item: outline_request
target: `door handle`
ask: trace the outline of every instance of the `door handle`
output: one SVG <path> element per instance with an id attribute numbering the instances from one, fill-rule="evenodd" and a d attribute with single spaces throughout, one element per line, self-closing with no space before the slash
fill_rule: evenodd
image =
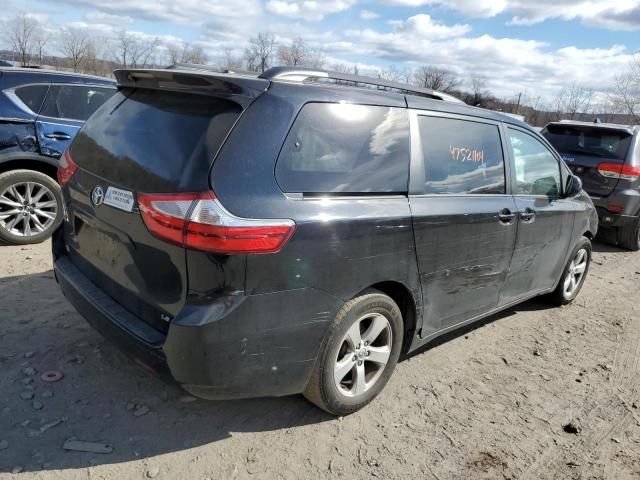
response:
<path id="1" fill-rule="evenodd" d="M 499 213 L 498 217 L 500 222 L 504 224 L 511 224 L 513 221 L 516 215 L 509 209 L 507 208 L 503 208 Z"/>
<path id="2" fill-rule="evenodd" d="M 52 133 L 43 135 L 47 138 L 58 140 L 69 140 L 71 137 L 67 134 L 63 132 L 54 132 Z"/>
<path id="3" fill-rule="evenodd" d="M 536 215 L 535 211 L 529 208 L 526 208 L 525 211 L 520 213 L 520 216 L 523 222 L 528 223 L 533 223 L 535 220 Z"/>

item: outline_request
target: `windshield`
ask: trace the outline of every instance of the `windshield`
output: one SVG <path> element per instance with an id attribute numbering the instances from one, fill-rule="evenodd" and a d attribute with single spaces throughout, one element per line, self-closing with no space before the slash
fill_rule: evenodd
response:
<path id="1" fill-rule="evenodd" d="M 543 134 L 547 139 L 559 152 L 579 154 L 621 160 L 625 159 L 630 145 L 632 136 L 626 132 L 608 129 L 589 127 L 565 125 L 549 125 Z"/>

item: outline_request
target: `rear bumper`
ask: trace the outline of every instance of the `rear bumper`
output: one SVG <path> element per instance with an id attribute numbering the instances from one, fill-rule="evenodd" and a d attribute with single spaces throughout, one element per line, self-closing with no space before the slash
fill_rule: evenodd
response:
<path id="1" fill-rule="evenodd" d="M 600 228 L 622 228 L 634 225 L 638 217 L 637 216 L 618 214 L 609 212 L 606 208 L 602 207 L 596 207 L 598 215 Z"/>
<path id="2" fill-rule="evenodd" d="M 606 197 L 591 197 L 594 204 L 597 210 L 601 228 L 622 228 L 634 223 L 640 213 L 640 191 L 633 188 L 628 188 L 624 189 L 620 188 L 613 191 L 612 194 Z M 617 213 L 612 213 L 609 209 L 610 206 L 616 206 L 620 211 Z"/>
<path id="3" fill-rule="evenodd" d="M 165 340 L 164 335 L 132 315 L 116 303 L 89 280 L 72 264 L 68 257 L 62 257 L 54 262 L 54 273 L 64 295 L 76 309 L 95 329 L 130 355 L 163 376 L 168 373 L 166 358 L 161 347 Z"/>
<path id="4" fill-rule="evenodd" d="M 172 322 L 166 335 L 154 329 L 124 309 L 102 291 L 77 269 L 66 255 L 53 261 L 55 275 L 65 296 L 90 324 L 135 359 L 162 375 L 168 375 L 196 396 L 211 399 L 224 399 L 288 395 L 302 392 L 305 388 L 321 344 L 338 304 L 336 298 L 313 289 L 303 289 L 251 296 L 239 295 L 202 305 L 187 304 L 183 310 Z"/>

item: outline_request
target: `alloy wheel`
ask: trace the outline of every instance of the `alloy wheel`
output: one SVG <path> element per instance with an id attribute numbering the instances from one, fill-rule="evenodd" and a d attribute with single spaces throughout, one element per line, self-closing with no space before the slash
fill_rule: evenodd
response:
<path id="1" fill-rule="evenodd" d="M 22 237 L 30 237 L 47 231 L 54 223 L 58 214 L 58 204 L 52 191 L 46 186 L 36 182 L 21 182 L 10 185 L 0 193 L 0 227 L 11 234 Z"/>
<path id="2" fill-rule="evenodd" d="M 354 397 L 360 395 L 373 387 L 381 376 L 390 358 L 393 342 L 391 325 L 389 321 L 384 315 L 377 313 L 370 313 L 359 318 L 348 330 L 342 340 L 334 365 L 334 380 L 339 391 L 345 396 Z"/>
<path id="3" fill-rule="evenodd" d="M 563 290 L 566 298 L 570 298 L 577 292 L 583 281 L 589 261 L 589 255 L 586 249 L 582 248 L 575 255 L 569 266 L 569 271 L 564 283 Z"/>

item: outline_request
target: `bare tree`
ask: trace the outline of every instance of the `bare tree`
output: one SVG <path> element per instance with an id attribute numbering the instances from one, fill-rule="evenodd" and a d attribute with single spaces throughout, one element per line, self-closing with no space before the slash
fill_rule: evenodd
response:
<path id="1" fill-rule="evenodd" d="M 244 56 L 248 70 L 264 72 L 270 67 L 276 45 L 274 34 L 266 33 L 258 33 L 258 35 L 250 39 L 250 45 L 245 49 Z"/>
<path id="2" fill-rule="evenodd" d="M 351 69 L 350 69 L 349 65 L 345 63 L 338 62 L 330 65 L 329 68 L 332 71 L 339 73 L 349 73 Z"/>
<path id="3" fill-rule="evenodd" d="M 172 64 L 182 63 L 201 64 L 207 64 L 208 58 L 202 47 L 192 45 L 188 43 L 178 44 L 172 43 L 166 45 L 167 52 L 169 57 L 169 63 Z"/>
<path id="4" fill-rule="evenodd" d="M 450 71 L 431 66 L 422 66 L 415 69 L 413 82 L 418 86 L 447 93 L 457 90 L 461 84 L 461 80 Z"/>
<path id="5" fill-rule="evenodd" d="M 242 59 L 238 57 L 234 56 L 233 52 L 231 48 L 225 48 L 224 53 L 224 58 L 222 66 L 230 70 L 236 70 L 242 68 Z"/>
<path id="6" fill-rule="evenodd" d="M 581 113 L 587 113 L 590 107 L 593 94 L 591 90 L 579 85 L 575 82 L 570 85 L 570 86 L 562 88 L 558 93 L 555 100 L 556 112 L 562 116 L 566 116 L 568 119 L 573 120 L 577 118 Z"/>
<path id="7" fill-rule="evenodd" d="M 23 13 L 14 17 L 5 24 L 4 38 L 10 44 L 12 49 L 19 54 L 21 63 L 23 66 L 28 64 L 35 47 L 35 40 L 39 27 L 39 23 L 36 18 Z"/>
<path id="8" fill-rule="evenodd" d="M 142 68 L 152 66 L 156 63 L 155 58 L 160 41 L 157 37 L 151 39 L 143 38 L 130 32 L 122 31 L 117 33 L 115 54 L 117 61 L 124 67 Z"/>
<path id="9" fill-rule="evenodd" d="M 322 68 L 326 62 L 325 57 L 323 53 L 310 47 L 304 42 L 302 38 L 295 38 L 290 45 L 282 45 L 278 47 L 277 52 L 278 59 L 281 64 L 289 66 L 303 66 L 315 68 Z"/>
<path id="10" fill-rule="evenodd" d="M 186 53 L 186 58 L 189 63 L 198 64 L 208 64 L 208 56 L 205 52 L 203 48 L 200 46 L 191 45 L 188 49 Z"/>
<path id="11" fill-rule="evenodd" d="M 132 45 L 135 39 L 127 32 L 122 30 L 117 33 L 116 38 L 116 42 L 114 51 L 114 55 L 117 62 L 121 65 L 126 68 L 130 61 L 130 52 L 132 48 Z"/>
<path id="12" fill-rule="evenodd" d="M 166 46 L 169 64 L 174 65 L 178 63 L 182 63 L 184 55 L 183 54 L 184 50 L 184 46 L 176 43 L 168 43 Z"/>
<path id="13" fill-rule="evenodd" d="M 623 104 L 619 102 L 615 93 L 610 91 L 607 95 L 603 96 L 600 102 L 596 105 L 594 105 L 593 112 L 596 117 L 601 119 L 604 123 L 615 123 L 617 116 L 625 113 L 625 109 Z"/>
<path id="14" fill-rule="evenodd" d="M 283 45 L 279 46 L 277 51 L 278 59 L 282 65 L 295 66 L 304 65 L 310 54 L 310 49 L 302 38 L 298 37 L 292 41 L 290 45 Z"/>
<path id="15" fill-rule="evenodd" d="M 628 115 L 634 124 L 640 124 L 640 53 L 634 56 L 626 71 L 617 76 L 616 79 L 613 94 L 613 100 L 618 110 Z"/>
<path id="16" fill-rule="evenodd" d="M 378 77 L 384 80 L 398 82 L 401 80 L 401 74 L 394 65 L 390 65 L 387 69 L 383 68 L 378 70 Z"/>
<path id="17" fill-rule="evenodd" d="M 44 59 L 44 49 L 51 39 L 52 35 L 50 32 L 46 31 L 41 27 L 39 26 L 36 30 L 34 37 L 34 51 L 38 58 L 38 63 L 42 66 Z"/>
<path id="18" fill-rule="evenodd" d="M 479 75 L 475 75 L 471 77 L 471 88 L 472 88 L 470 101 L 471 105 L 476 106 L 482 106 L 484 98 L 489 96 L 486 89 L 487 81 L 486 77 Z"/>
<path id="19" fill-rule="evenodd" d="M 92 43 L 87 31 L 81 29 L 69 28 L 65 28 L 60 33 L 60 50 L 70 61 L 74 72 L 77 72 L 81 70 L 88 56 Z"/>

